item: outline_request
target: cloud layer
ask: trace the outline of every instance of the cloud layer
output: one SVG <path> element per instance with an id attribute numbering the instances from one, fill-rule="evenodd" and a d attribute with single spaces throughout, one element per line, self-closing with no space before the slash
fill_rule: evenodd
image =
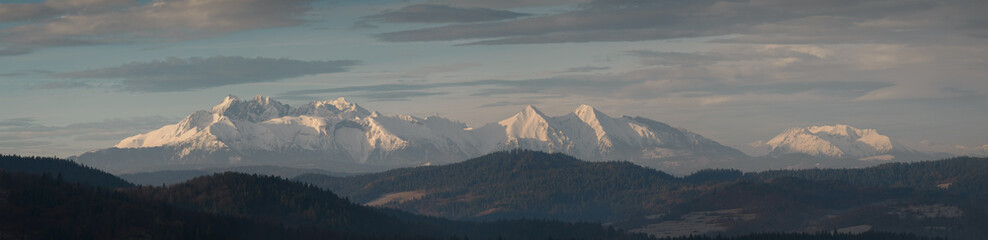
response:
<path id="1" fill-rule="evenodd" d="M 74 149 L 79 146 L 66 145 L 66 142 L 71 143 L 79 142 L 101 147 L 100 143 L 106 145 L 132 135 L 159 128 L 164 125 L 172 123 L 176 120 L 158 116 L 151 117 L 137 117 L 121 119 L 108 119 L 96 122 L 89 122 L 72 124 L 61 126 L 55 126 L 42 124 L 36 118 L 13 118 L 0 120 L 0 151 L 9 152 L 32 152 L 36 150 L 44 152 L 50 152 L 58 150 L 65 150 L 76 151 L 89 149 Z"/>
<path id="2" fill-rule="evenodd" d="M 575 10 L 550 15 L 499 22 L 460 24 L 378 34 L 378 39 L 395 42 L 420 41 L 476 40 L 473 44 L 520 44 L 607 41 L 636 41 L 741 34 L 732 41 L 767 43 L 824 43 L 934 41 L 948 35 L 971 37 L 988 37 L 987 15 L 982 14 L 988 10 L 988 2 L 972 0 L 924 1 L 896 1 L 882 0 L 848 1 L 811 0 L 803 1 L 763 0 L 735 1 L 715 1 L 711 0 L 685 1 L 598 0 L 584 4 Z"/>
<path id="3" fill-rule="evenodd" d="M 386 11 L 375 15 L 367 16 L 367 18 L 391 23 L 462 23 L 492 21 L 510 19 L 529 16 L 529 14 L 515 12 L 504 10 L 498 10 L 487 8 L 462 8 L 445 5 L 431 4 L 412 4 L 396 10 Z"/>
<path id="4" fill-rule="evenodd" d="M 122 79 L 120 86 L 121 90 L 139 92 L 159 92 L 182 91 L 199 89 L 236 84 L 279 81 L 285 79 L 309 75 L 342 72 L 360 62 L 351 60 L 323 61 L 305 61 L 289 59 L 261 58 L 248 58 L 236 56 L 217 56 L 205 58 L 171 58 L 146 62 L 135 62 L 113 67 L 55 74 L 54 77 L 77 79 L 87 78 L 108 79 Z"/>
<path id="5" fill-rule="evenodd" d="M 63 46 L 123 43 L 138 41 L 163 41 L 193 39 L 216 36 L 237 31 L 296 25 L 303 22 L 302 15 L 311 8 L 307 5 L 312 0 L 176 0 L 164 1 L 158 0 L 144 3 L 134 0 L 51 0 L 40 3 L 8 4 L 0 4 L 0 23 L 8 23 L 14 26 L 0 29 L 0 56 L 30 53 L 31 49 L 55 46 Z"/>

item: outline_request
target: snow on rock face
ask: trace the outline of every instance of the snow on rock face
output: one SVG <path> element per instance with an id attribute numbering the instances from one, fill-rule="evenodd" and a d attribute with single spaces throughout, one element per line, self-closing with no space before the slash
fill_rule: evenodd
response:
<path id="1" fill-rule="evenodd" d="M 801 128 L 791 128 L 764 143 L 769 146 L 772 154 L 781 154 L 798 153 L 813 156 L 835 158 L 850 158 L 866 160 L 893 160 L 897 154 L 889 154 L 895 152 L 915 154 L 916 152 L 892 141 L 889 137 L 878 133 L 875 129 L 860 129 L 842 124 L 815 126 Z"/>
<path id="2" fill-rule="evenodd" d="M 691 159 L 696 158 L 745 158 L 744 154 L 691 132 L 648 119 L 627 117 L 613 118 L 588 105 L 581 105 L 570 114 L 554 117 L 547 116 L 533 106 L 528 106 L 512 117 L 477 128 L 469 128 L 466 124 L 436 116 L 423 119 L 407 115 L 387 115 L 369 111 L 342 98 L 333 100 L 315 101 L 295 107 L 261 96 L 243 100 L 231 95 L 208 111 L 197 111 L 179 122 L 150 132 L 126 138 L 114 146 L 132 155 L 153 147 L 157 151 L 174 151 L 160 165 L 169 165 L 171 161 L 194 165 L 199 162 L 239 164 L 246 163 L 274 165 L 290 162 L 295 166 L 316 166 L 333 167 L 329 162 L 339 162 L 363 165 L 372 164 L 391 168 L 457 162 L 494 151 L 518 148 L 565 153 L 590 161 L 609 160 L 628 160 L 648 166 L 659 168 L 666 166 L 659 158 Z"/>

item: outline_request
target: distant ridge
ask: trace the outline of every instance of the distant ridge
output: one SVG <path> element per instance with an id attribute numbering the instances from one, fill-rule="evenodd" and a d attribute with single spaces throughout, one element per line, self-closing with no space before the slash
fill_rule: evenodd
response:
<path id="1" fill-rule="evenodd" d="M 58 176 L 67 181 L 95 187 L 112 188 L 130 187 L 134 185 L 118 177 L 94 168 L 81 165 L 71 161 L 67 160 L 49 157 L 32 157 L 13 155 L 0 155 L 0 170 L 12 173 L 22 172 L 36 175 L 46 174 L 54 177 Z"/>
<path id="2" fill-rule="evenodd" d="M 861 129 L 843 124 L 790 128 L 760 145 L 768 148 L 771 155 L 796 154 L 803 154 L 816 157 L 842 159 L 850 159 L 864 161 L 915 160 L 928 160 L 929 156 L 907 147 L 897 142 L 873 129 Z"/>
<path id="3" fill-rule="evenodd" d="M 588 105 L 580 105 L 571 113 L 561 116 L 548 116 L 531 105 L 510 118 L 472 128 L 460 122 L 436 116 L 421 118 L 405 115 L 387 115 L 366 109 L 343 98 L 312 102 L 295 107 L 261 96 L 243 100 L 233 96 L 228 96 L 209 110 L 197 111 L 175 124 L 124 139 L 112 148 L 87 152 L 72 159 L 115 173 L 129 173 L 168 170 L 183 170 L 261 165 L 321 169 L 337 172 L 369 172 L 404 167 L 452 163 L 496 151 L 516 148 L 565 153 L 589 161 L 622 160 L 680 174 L 684 174 L 718 164 L 747 159 L 745 154 L 690 131 L 641 117 L 612 117 Z"/>

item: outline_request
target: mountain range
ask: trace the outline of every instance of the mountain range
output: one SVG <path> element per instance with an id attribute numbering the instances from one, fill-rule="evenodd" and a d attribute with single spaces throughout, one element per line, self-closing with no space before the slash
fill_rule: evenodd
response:
<path id="1" fill-rule="evenodd" d="M 791 129 L 755 147 L 769 150 L 768 158 L 753 158 L 736 149 L 726 146 L 688 130 L 643 117 L 612 117 L 589 105 L 581 105 L 570 113 L 560 116 L 549 116 L 530 105 L 511 117 L 475 128 L 458 121 L 436 116 L 422 118 L 409 115 L 388 115 L 366 109 L 343 98 L 311 102 L 298 106 L 291 106 L 263 96 L 242 100 L 231 95 L 209 110 L 196 111 L 177 123 L 124 139 L 111 148 L 92 151 L 71 158 L 78 162 L 116 173 L 134 173 L 166 170 L 217 169 L 258 165 L 357 173 L 362 172 L 376 172 L 395 168 L 454 163 L 496 151 L 518 149 L 563 153 L 588 161 L 627 161 L 682 176 L 706 168 L 738 167 L 750 170 L 785 167 L 832 167 L 872 165 L 886 161 L 920 160 L 931 159 L 928 155 L 909 149 L 872 129 L 859 129 L 842 124 Z M 792 160 L 795 153 L 799 161 Z"/>
<path id="2" fill-rule="evenodd" d="M 911 149 L 898 142 L 891 140 L 888 136 L 880 134 L 874 129 L 861 129 L 842 124 L 791 128 L 766 141 L 757 141 L 750 146 L 764 148 L 773 156 L 789 154 L 802 154 L 816 157 L 838 159 L 845 159 L 865 161 L 872 161 L 905 160 L 909 161 L 922 160 L 928 160 L 929 155 Z"/>

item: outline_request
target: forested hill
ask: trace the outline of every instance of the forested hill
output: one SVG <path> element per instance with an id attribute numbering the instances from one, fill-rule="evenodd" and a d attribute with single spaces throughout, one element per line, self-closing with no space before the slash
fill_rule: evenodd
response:
<path id="1" fill-rule="evenodd" d="M 38 175 L 0 171 L 0 235 L 1 239 L 279 239 L 346 239 L 350 236 L 317 229 L 304 229 L 288 230 L 275 224 L 259 223 L 249 219 L 209 214 L 180 209 L 158 202 L 129 196 L 113 190 L 93 188 L 63 181 L 46 174 Z"/>
<path id="2" fill-rule="evenodd" d="M 457 236 L 473 239 L 546 239 L 550 238 L 565 239 L 647 239 L 644 235 L 626 233 L 606 228 L 597 223 L 571 223 L 541 220 L 521 220 L 486 223 L 461 222 L 401 213 L 386 214 L 370 208 L 352 203 L 334 194 L 311 185 L 291 181 L 277 177 L 263 176 L 229 172 L 196 178 L 188 182 L 166 187 L 141 187 L 127 190 L 127 194 L 165 202 L 178 207 L 215 214 L 229 215 L 276 223 L 292 228 L 317 228 L 363 236 L 380 237 L 393 237 L 414 236 L 441 239 Z"/>
<path id="3" fill-rule="evenodd" d="M 9 172 L 21 172 L 33 174 L 48 174 L 56 177 L 61 176 L 65 181 L 77 183 L 90 186 L 108 188 L 130 187 L 132 184 L 116 176 L 110 174 L 98 169 L 80 165 L 72 161 L 55 158 L 45 157 L 26 157 L 14 155 L 0 155 L 0 169 Z"/>
<path id="4" fill-rule="evenodd" d="M 216 214 L 229 215 L 248 218 L 262 219 L 285 224 L 290 227 L 307 226 L 320 226 L 324 228 L 341 231 L 346 230 L 361 233 L 388 232 L 403 233 L 412 233 L 402 223 L 386 215 L 352 203 L 332 193 L 309 185 L 291 182 L 277 177 L 228 172 L 208 176 L 198 177 L 187 182 L 166 187 L 143 187 L 128 189 L 129 194 L 167 203 L 184 208 Z"/>
<path id="5" fill-rule="evenodd" d="M 944 189 L 952 193 L 980 197 L 988 197 L 988 158 L 962 157 L 941 160 L 909 163 L 888 163 L 873 167 L 858 169 L 816 169 L 794 170 L 777 170 L 746 174 L 746 177 L 753 179 L 767 179 L 779 177 L 793 177 L 814 180 L 832 180 L 841 181 L 856 185 L 866 186 L 896 188 L 910 188 L 926 190 Z"/>
<path id="6" fill-rule="evenodd" d="M 360 203 L 375 202 L 371 205 L 396 207 L 400 203 L 410 203 L 399 208 L 422 213 L 459 219 L 495 219 L 532 218 L 577 219 L 599 221 L 607 221 L 616 214 L 644 209 L 656 209 L 673 203 L 689 191 L 681 191 L 681 180 L 665 173 L 626 162 L 585 162 L 563 154 L 551 154 L 533 151 L 516 150 L 490 154 L 463 162 L 448 165 L 400 169 L 379 173 L 340 178 L 321 175 L 303 175 L 293 179 L 311 183 L 349 197 Z"/>
<path id="7" fill-rule="evenodd" d="M 988 222 L 984 190 L 987 158 L 957 158 L 931 162 L 891 164 L 862 169 L 774 171 L 758 173 L 745 173 L 735 170 L 706 170 L 681 178 L 625 162 L 585 162 L 565 155 L 517 150 L 494 153 L 456 164 L 412 168 L 348 177 L 333 177 L 318 175 L 303 175 L 293 179 L 325 188 L 364 204 L 407 211 L 418 214 L 457 219 L 486 220 L 529 218 L 608 222 L 617 227 L 662 235 L 689 234 L 695 230 L 680 231 L 684 226 L 695 227 L 697 233 L 730 233 L 828 231 L 854 226 L 875 231 L 907 232 L 930 236 L 947 236 L 967 239 L 984 233 L 979 226 Z"/>

